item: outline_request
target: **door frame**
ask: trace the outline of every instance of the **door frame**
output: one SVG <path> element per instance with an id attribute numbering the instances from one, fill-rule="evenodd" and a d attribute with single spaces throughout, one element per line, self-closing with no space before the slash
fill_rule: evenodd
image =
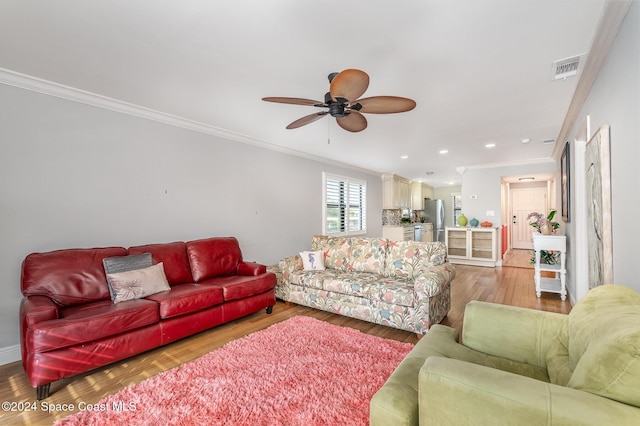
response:
<path id="1" fill-rule="evenodd" d="M 536 179 L 532 182 L 518 182 L 519 176 L 505 177 L 502 178 L 502 201 L 501 206 L 503 222 L 501 227 L 507 227 L 506 236 L 502 239 L 506 246 L 502 251 L 504 253 L 512 248 L 512 234 L 513 230 L 512 221 L 512 204 L 511 189 L 539 188 L 546 187 L 546 201 L 545 212 L 551 208 L 552 200 L 555 200 L 555 192 L 552 175 L 534 175 Z"/>

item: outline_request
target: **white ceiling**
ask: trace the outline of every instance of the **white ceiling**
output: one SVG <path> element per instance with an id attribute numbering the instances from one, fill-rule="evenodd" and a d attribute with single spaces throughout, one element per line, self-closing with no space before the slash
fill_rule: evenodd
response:
<path id="1" fill-rule="evenodd" d="M 491 164 L 519 164 L 548 160 L 554 148 L 541 142 L 557 137 L 579 78 L 551 81 L 552 61 L 588 52 L 605 0 L 417 0 L 413 1 L 345 0 L 340 1 L 266 0 L 209 1 L 205 0 L 69 0 L 47 1 L 1 0 L 0 5 L 0 68 L 32 76 L 202 123 L 278 149 L 337 161 L 376 172 L 394 172 L 410 179 L 420 179 L 437 187 L 461 180 L 456 167 L 476 167 Z M 387 115 L 366 115 L 369 127 L 360 133 L 345 132 L 329 116 L 299 129 L 285 130 L 287 123 L 318 110 L 313 107 L 262 102 L 264 96 L 287 96 L 322 100 L 329 87 L 327 74 L 348 68 L 360 68 L 370 74 L 370 86 L 364 96 L 391 95 L 413 98 L 418 106 L 411 112 Z M 489 142 L 497 145 L 492 149 L 484 148 Z"/>

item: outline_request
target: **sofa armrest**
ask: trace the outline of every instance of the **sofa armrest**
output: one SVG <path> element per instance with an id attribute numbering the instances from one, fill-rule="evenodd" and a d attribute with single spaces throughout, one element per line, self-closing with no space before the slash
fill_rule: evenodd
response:
<path id="1" fill-rule="evenodd" d="M 266 273 L 266 266 L 264 265 L 252 262 L 246 262 L 242 261 L 244 262 L 239 262 L 237 269 L 237 275 L 244 276 L 255 276 L 260 275 Z"/>
<path id="2" fill-rule="evenodd" d="M 21 323 L 28 327 L 34 324 L 59 318 L 58 306 L 49 298 L 45 296 L 28 296 L 23 298 L 20 307 L 20 313 Z"/>
<path id="3" fill-rule="evenodd" d="M 419 379 L 419 411 L 420 425 L 459 425 L 463 424 L 488 425 L 525 424 L 529 425 L 622 424 L 636 424 L 640 414 L 640 408 L 624 404 L 583 391 L 552 384 L 511 373 L 454 359 L 439 357 L 429 357 L 420 370 Z"/>
<path id="4" fill-rule="evenodd" d="M 456 276 L 455 267 L 451 264 L 447 262 L 442 264 L 430 266 L 427 270 L 416 277 L 414 281 L 414 288 L 418 300 L 434 296 L 440 292 L 446 283 L 450 282 Z"/>
<path id="5" fill-rule="evenodd" d="M 546 354 L 552 341 L 560 330 L 567 316 L 562 314 L 478 301 L 472 301 L 466 304 L 462 334 L 462 344 L 483 353 L 546 368 Z"/>
<path id="6" fill-rule="evenodd" d="M 302 258 L 298 255 L 293 255 L 280 260 L 279 267 L 282 272 L 284 280 L 288 282 L 290 274 L 298 270 L 303 270 L 303 265 Z"/>

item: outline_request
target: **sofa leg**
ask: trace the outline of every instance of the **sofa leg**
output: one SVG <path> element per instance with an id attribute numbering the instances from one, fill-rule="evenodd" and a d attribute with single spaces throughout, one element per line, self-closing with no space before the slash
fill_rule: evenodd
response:
<path id="1" fill-rule="evenodd" d="M 266 309 L 266 313 L 269 314 L 271 314 L 273 310 L 273 306 L 268 306 Z"/>
<path id="2" fill-rule="evenodd" d="M 37 386 L 36 391 L 37 396 L 37 400 L 40 400 L 48 398 L 50 394 L 50 387 L 51 383 L 48 383 L 44 385 Z"/>

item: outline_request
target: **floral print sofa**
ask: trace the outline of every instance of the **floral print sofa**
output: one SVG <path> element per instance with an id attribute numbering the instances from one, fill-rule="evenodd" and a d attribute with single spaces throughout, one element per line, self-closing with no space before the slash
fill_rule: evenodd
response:
<path id="1" fill-rule="evenodd" d="M 432 325 L 442 321 L 450 309 L 450 284 L 455 275 L 455 268 L 447 262 L 445 245 L 439 242 L 393 241 L 381 238 L 352 238 L 315 235 L 312 240 L 311 252 L 303 252 L 304 257 L 319 252 L 324 262 L 324 269 L 304 269 L 302 255 L 290 256 L 280 261 L 278 267 L 271 270 L 277 274 L 276 297 L 286 301 L 424 335 Z"/>

